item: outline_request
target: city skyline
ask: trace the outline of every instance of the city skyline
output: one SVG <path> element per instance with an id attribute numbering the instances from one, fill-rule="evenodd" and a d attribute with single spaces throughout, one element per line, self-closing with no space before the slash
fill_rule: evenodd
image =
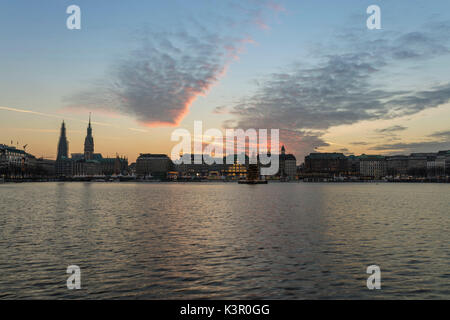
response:
<path id="1" fill-rule="evenodd" d="M 86 115 L 92 111 L 95 128 L 96 151 L 106 155 L 124 154 L 133 162 L 143 151 L 168 154 L 175 143 L 170 141 L 170 134 L 176 128 L 192 129 L 195 120 L 202 120 L 208 128 L 280 128 L 280 141 L 302 162 L 304 156 L 314 151 L 389 155 L 450 149 L 449 105 L 450 89 L 447 67 L 450 63 L 448 2 L 436 1 L 433 6 L 425 6 L 417 1 L 379 2 L 382 12 L 382 30 L 368 30 L 365 25 L 367 8 L 373 1 L 316 4 L 309 2 L 284 1 L 238 2 L 233 1 L 149 3 L 139 1 L 130 6 L 118 3 L 77 1 L 82 13 L 82 30 L 67 30 L 65 9 L 71 2 L 27 3 L 18 1 L 0 9 L 0 36 L 7 50 L 0 52 L 3 69 L 0 79 L 0 129 L 1 143 L 16 142 L 38 157 L 56 159 L 59 126 L 62 120 L 66 122 L 68 139 L 74 150 L 81 151 L 85 137 Z M 41 17 L 37 24 L 32 17 Z"/>
<path id="2" fill-rule="evenodd" d="M 66 122 L 63 119 L 59 131 L 59 138 L 56 147 L 58 156 L 54 159 L 49 159 L 51 160 L 70 159 L 74 157 L 78 159 L 80 157 L 86 160 L 93 160 L 97 156 L 102 156 L 102 153 L 94 153 L 94 141 L 93 128 L 91 124 L 91 114 L 89 114 L 89 119 L 87 122 L 86 134 L 84 140 L 84 148 L 82 153 L 76 148 L 77 152 L 72 152 L 69 148 L 69 138 L 67 134 Z M 394 158 L 399 156 L 424 155 L 437 154 L 441 152 L 449 153 L 450 150 L 435 149 L 430 151 L 424 152 L 413 150 L 409 154 L 403 153 L 404 154 L 396 153 L 387 155 L 377 154 L 370 154 L 362 153 L 358 155 L 349 151 L 347 152 L 319 152 L 313 151 L 306 155 L 304 159 L 314 155 L 332 156 L 341 155 L 347 158 L 350 157 L 379 157 Z M 225 145 L 223 151 L 223 159 L 228 158 L 230 156 L 235 157 L 240 154 L 244 154 L 246 158 L 250 158 L 251 156 L 248 143 L 245 147 L 245 152 L 239 152 L 236 148 L 236 144 L 232 154 L 228 154 Z M 258 152 L 257 155 L 264 154 L 282 155 L 286 152 L 286 148 L 284 144 L 280 144 L 278 152 L 274 152 L 270 148 L 263 152 Z M 35 157 L 36 155 L 26 152 L 26 146 L 20 147 L 18 141 L 16 146 L 11 139 L 11 144 L 3 143 L 1 145 L 14 148 L 21 152 Z M 154 152 L 147 152 L 152 150 L 146 150 L 139 153 L 138 157 L 146 154 L 155 155 L 162 155 L 170 157 L 170 154 L 162 154 Z M 202 165 L 205 157 L 215 160 L 221 159 L 202 151 Z M 297 159 L 294 155 L 294 158 L 299 166 L 306 164 L 302 159 Z M 185 154 L 192 157 L 196 154 L 193 147 L 190 152 Z M 172 161 L 175 160 L 183 159 L 183 155 L 182 153 L 175 159 L 171 158 Z M 119 156 L 119 152 L 115 152 L 115 156 Z M 205 147 L 206 142 L 203 142 L 203 147 Z M 196 161 L 192 160 L 192 164 Z"/>

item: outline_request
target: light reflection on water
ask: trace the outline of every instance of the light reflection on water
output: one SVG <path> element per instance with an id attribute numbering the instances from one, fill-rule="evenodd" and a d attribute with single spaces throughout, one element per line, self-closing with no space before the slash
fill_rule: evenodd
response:
<path id="1" fill-rule="evenodd" d="M 259 185 L 254 186 L 222 183 L 155 184 L 121 183 L 28 183 L 0 185 L 0 298 L 143 298 L 154 299 L 233 298 L 237 299 L 414 298 L 450 298 L 450 263 L 449 232 L 450 184 L 307 184 L 300 183 Z M 80 266 L 82 275 L 82 290 L 70 291 L 66 288 L 66 267 L 73 264 Z M 373 264 L 379 265 L 382 271 L 381 290 L 371 291 L 366 288 L 366 267 Z"/>

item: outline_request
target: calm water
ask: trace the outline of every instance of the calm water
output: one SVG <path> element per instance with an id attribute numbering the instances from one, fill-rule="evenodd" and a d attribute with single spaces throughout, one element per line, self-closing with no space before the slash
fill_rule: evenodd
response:
<path id="1" fill-rule="evenodd" d="M 450 299 L 450 184 L 272 184 L 255 186 L 219 183 L 188 184 L 84 183 L 0 184 L 0 298 L 136 298 L 149 299 L 234 298 L 238 299 L 413 298 Z M 366 288 L 366 267 L 373 264 L 379 265 L 382 273 L 382 290 L 371 291 Z M 82 290 L 68 290 L 66 286 L 66 267 L 74 264 L 81 267 Z"/>

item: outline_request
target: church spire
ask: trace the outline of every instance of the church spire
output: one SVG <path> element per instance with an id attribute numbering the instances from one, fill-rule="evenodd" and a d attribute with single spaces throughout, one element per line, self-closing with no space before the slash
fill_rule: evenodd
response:
<path id="1" fill-rule="evenodd" d="M 66 131 L 64 119 L 61 126 L 61 127 L 59 140 L 57 152 L 57 160 L 61 160 L 63 158 L 68 158 L 68 143 L 66 135 Z"/>
<path id="2" fill-rule="evenodd" d="M 85 139 L 84 148 L 84 154 L 85 160 L 91 160 L 93 159 L 94 147 L 94 143 L 92 134 L 91 119 L 91 112 L 89 115 L 89 122 L 87 130 L 87 134 Z"/>

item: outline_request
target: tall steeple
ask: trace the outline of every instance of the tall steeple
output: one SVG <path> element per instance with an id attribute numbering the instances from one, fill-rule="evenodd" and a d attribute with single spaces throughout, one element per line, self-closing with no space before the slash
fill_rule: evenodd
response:
<path id="1" fill-rule="evenodd" d="M 57 156 L 57 160 L 60 160 L 64 158 L 68 158 L 68 143 L 66 135 L 66 130 L 64 121 L 63 120 L 61 127 L 60 136 L 58 145 Z"/>
<path id="2" fill-rule="evenodd" d="M 85 139 L 84 148 L 84 156 L 86 160 L 92 160 L 94 151 L 94 143 L 92 134 L 91 119 L 91 112 L 89 115 L 89 122 L 87 130 L 87 135 Z"/>
<path id="3" fill-rule="evenodd" d="M 285 146 L 283 145 L 281 149 L 281 155 L 279 158 L 279 172 L 280 178 L 282 178 L 286 177 L 285 166 L 286 155 L 285 150 Z"/>

